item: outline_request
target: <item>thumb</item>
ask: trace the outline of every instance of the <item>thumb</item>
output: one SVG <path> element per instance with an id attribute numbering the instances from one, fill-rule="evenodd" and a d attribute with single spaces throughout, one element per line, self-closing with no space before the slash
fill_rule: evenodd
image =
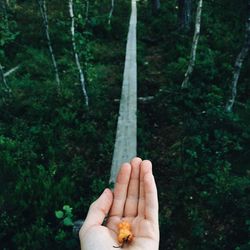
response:
<path id="1" fill-rule="evenodd" d="M 90 207 L 85 221 L 83 225 L 86 231 L 87 229 L 95 225 L 101 225 L 103 222 L 105 217 L 108 213 L 111 207 L 113 200 L 113 194 L 110 189 L 105 189 L 98 199 L 94 202 L 92 203 Z"/>

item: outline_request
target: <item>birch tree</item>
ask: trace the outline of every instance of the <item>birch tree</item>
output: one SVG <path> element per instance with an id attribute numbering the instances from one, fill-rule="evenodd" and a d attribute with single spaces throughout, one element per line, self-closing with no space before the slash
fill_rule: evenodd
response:
<path id="1" fill-rule="evenodd" d="M 89 0 L 85 0 L 85 22 L 87 23 L 89 19 Z"/>
<path id="2" fill-rule="evenodd" d="M 178 16 L 180 28 L 185 30 L 189 30 L 190 28 L 191 20 L 192 4 L 192 0 L 178 0 Z"/>
<path id="3" fill-rule="evenodd" d="M 38 3 L 41 15 L 43 19 L 43 23 L 48 46 L 52 62 L 55 76 L 56 81 L 59 92 L 61 88 L 61 83 L 60 79 L 59 74 L 57 63 L 56 61 L 54 52 L 50 36 L 49 27 L 47 10 L 46 5 L 46 0 L 38 0 Z"/>
<path id="4" fill-rule="evenodd" d="M 85 84 L 85 80 L 83 72 L 81 66 L 78 53 L 77 51 L 75 35 L 75 20 L 73 6 L 73 0 L 69 0 L 69 10 L 71 21 L 71 36 L 73 51 L 77 68 L 79 73 L 80 82 L 82 89 L 83 94 L 85 99 L 85 103 L 87 107 L 89 104 L 88 97 Z"/>
<path id="5" fill-rule="evenodd" d="M 245 37 L 243 45 L 240 52 L 237 57 L 235 63 L 233 71 L 233 76 L 231 84 L 231 95 L 226 105 L 226 110 L 227 112 L 231 112 L 234 105 L 237 93 L 237 87 L 239 79 L 242 66 L 244 61 L 248 54 L 250 47 L 250 0 L 248 0 L 247 12 L 247 18 L 245 32 Z"/>
<path id="6" fill-rule="evenodd" d="M 157 13 L 160 9 L 161 3 L 160 5 L 160 0 L 151 0 L 152 4 L 153 13 Z"/>
<path id="7" fill-rule="evenodd" d="M 111 0 L 111 6 L 109 14 L 108 23 L 109 25 L 111 23 L 111 19 L 113 14 L 114 8 L 114 0 Z"/>
<path id="8" fill-rule="evenodd" d="M 9 92 L 9 93 L 12 92 L 11 88 L 8 86 L 4 72 L 3 67 L 0 62 L 0 79 L 3 86 L 4 91 Z"/>
<path id="9" fill-rule="evenodd" d="M 191 51 L 190 58 L 187 70 L 185 74 L 185 76 L 181 86 L 183 88 L 187 88 L 188 86 L 189 79 L 193 71 L 195 63 L 196 58 L 196 54 L 199 38 L 200 34 L 201 20 L 202 8 L 203 0 L 199 0 L 197 9 L 196 16 L 195 29 L 193 39 Z"/>

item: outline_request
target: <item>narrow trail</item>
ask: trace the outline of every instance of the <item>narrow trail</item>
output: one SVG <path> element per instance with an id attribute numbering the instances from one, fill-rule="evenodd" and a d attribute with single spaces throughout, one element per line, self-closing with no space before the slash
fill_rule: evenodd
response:
<path id="1" fill-rule="evenodd" d="M 117 126 L 116 136 L 110 178 L 109 182 L 114 183 L 121 164 L 124 162 L 129 162 L 137 153 L 137 86 L 137 79 L 136 42 L 136 31 L 137 19 L 136 0 L 131 1 L 132 8 L 129 26 L 127 41 L 126 51 L 125 66 L 123 78 L 122 92 L 121 94 L 119 114 Z"/>

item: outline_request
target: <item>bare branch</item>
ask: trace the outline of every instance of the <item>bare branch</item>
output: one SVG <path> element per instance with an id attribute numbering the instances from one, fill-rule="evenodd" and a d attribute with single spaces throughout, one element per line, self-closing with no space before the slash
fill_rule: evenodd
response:
<path id="1" fill-rule="evenodd" d="M 4 73 L 4 77 L 7 77 L 13 73 L 20 68 L 20 65 L 17 66 L 11 69 Z"/>

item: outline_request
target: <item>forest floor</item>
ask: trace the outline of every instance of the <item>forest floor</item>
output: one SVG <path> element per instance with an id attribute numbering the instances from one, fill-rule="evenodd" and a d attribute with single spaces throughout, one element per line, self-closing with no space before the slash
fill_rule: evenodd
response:
<path id="1" fill-rule="evenodd" d="M 9 20 L 13 20 L 13 32 L 17 32 L 4 48 L 4 63 L 5 69 L 21 64 L 20 69 L 6 79 L 13 90 L 13 95 L 5 98 L 1 103 L 0 130 L 1 193 L 0 198 L 0 240 L 2 249 L 79 249 L 78 239 L 72 237 L 72 228 L 65 225 L 62 218 L 57 218 L 54 213 L 67 205 L 72 207 L 73 220 L 84 218 L 92 201 L 96 199 L 108 184 L 114 146 L 123 76 L 126 44 L 130 11 L 130 1 L 121 1 L 115 7 L 110 27 L 107 23 L 107 14 L 110 9 L 110 1 L 100 4 L 95 0 L 91 5 L 88 27 L 82 26 L 82 18 L 78 19 L 77 26 L 79 53 L 82 67 L 86 75 L 86 84 L 90 102 L 89 110 L 85 106 L 71 45 L 70 26 L 67 5 L 57 0 L 48 2 L 52 37 L 63 87 L 63 95 L 57 94 L 51 61 L 41 20 L 36 3 L 18 1 Z M 249 59 L 244 65 L 239 83 L 238 99 L 244 106 L 236 106 L 233 114 L 224 113 L 224 105 L 228 95 L 233 64 L 241 45 L 243 25 L 244 4 L 237 1 L 221 1 L 217 4 L 206 3 L 195 69 L 191 78 L 191 88 L 184 91 L 180 88 L 188 63 L 193 31 L 183 33 L 178 28 L 176 1 L 162 1 L 162 8 L 158 15 L 152 15 L 151 1 L 138 1 L 137 52 L 138 97 L 154 97 L 147 101 L 138 100 L 137 125 L 138 156 L 152 161 L 159 194 L 161 239 L 160 248 L 166 250 L 179 249 L 249 249 L 249 175 L 249 150 L 250 146 L 249 115 Z M 78 1 L 77 12 L 83 11 Z"/>

